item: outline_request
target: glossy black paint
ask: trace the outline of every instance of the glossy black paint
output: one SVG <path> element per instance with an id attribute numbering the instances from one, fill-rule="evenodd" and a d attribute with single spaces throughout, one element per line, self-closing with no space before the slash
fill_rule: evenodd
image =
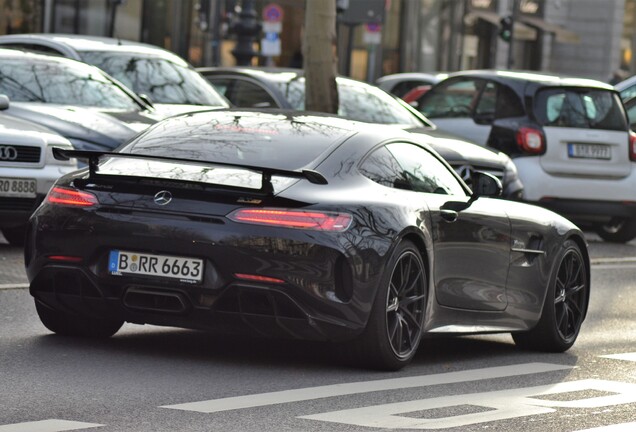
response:
<path id="1" fill-rule="evenodd" d="M 43 204 L 31 218 L 25 252 L 31 295 L 52 308 L 90 315 L 117 317 L 130 322 L 197 328 L 219 328 L 226 331 L 249 330 L 262 334 L 334 341 L 351 339 L 364 330 L 381 279 L 394 249 L 406 239 L 417 246 L 427 271 L 428 293 L 423 331 L 429 333 L 491 332 L 527 330 L 538 321 L 557 252 L 566 239 L 573 239 L 586 254 L 584 236 L 573 224 L 549 211 L 532 206 L 485 197 L 471 197 L 469 190 L 440 156 L 436 156 L 461 186 L 462 195 L 422 193 L 383 186 L 364 177 L 358 169 L 362 160 L 377 147 L 393 142 L 408 143 L 428 149 L 415 135 L 392 128 L 297 112 L 262 113 L 234 111 L 200 113 L 169 119 L 149 129 L 120 151 L 175 154 L 191 152 L 191 160 L 224 155 L 219 149 L 229 150 L 240 139 L 291 149 L 309 143 L 319 148 L 309 160 L 276 157 L 268 163 L 271 168 L 313 169 L 329 180 L 326 186 L 296 179 L 278 182 L 274 194 L 265 194 L 243 187 L 222 189 L 201 181 L 187 180 L 172 167 L 159 176 L 151 177 L 152 166 L 142 161 L 119 159 L 101 163 L 97 176 L 89 177 L 87 168 L 62 178 L 57 185 L 89 191 L 99 198 L 99 206 L 80 208 Z M 113 249 L 200 258 L 205 261 L 205 279 L 197 284 L 140 276 L 116 276 L 107 272 L 107 255 Z M 345 212 L 354 218 L 345 232 L 325 232 L 237 223 L 227 218 L 228 213 L 243 207 L 268 207 Z M 450 200 L 472 204 L 466 209 L 458 211 L 453 221 L 443 218 L 443 205 Z M 170 189 L 174 201 L 162 208 L 152 201 L 156 192 Z M 283 283 L 239 280 L 237 272 L 282 279 Z M 54 261 L 51 256 L 79 257 L 80 262 Z M 589 260 L 585 254 L 586 270 L 589 274 Z"/>

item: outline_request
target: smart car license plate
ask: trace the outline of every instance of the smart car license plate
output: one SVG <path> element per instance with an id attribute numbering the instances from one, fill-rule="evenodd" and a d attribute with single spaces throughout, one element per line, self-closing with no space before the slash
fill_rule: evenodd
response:
<path id="1" fill-rule="evenodd" d="M 568 144 L 568 154 L 570 158 L 600 159 L 608 160 L 611 159 L 611 147 L 607 145 L 599 144 L 570 143 Z"/>
<path id="2" fill-rule="evenodd" d="M 7 197 L 32 198 L 36 197 L 37 187 L 36 179 L 10 178 L 0 178 L 0 197 Z"/>
<path id="3" fill-rule="evenodd" d="M 114 275 L 119 275 L 128 274 L 152 276 L 175 279 L 185 282 L 197 283 L 202 281 L 203 275 L 203 260 L 194 258 L 175 256 L 158 255 L 118 250 L 112 250 L 109 255 L 109 262 L 108 266 L 109 272 Z"/>

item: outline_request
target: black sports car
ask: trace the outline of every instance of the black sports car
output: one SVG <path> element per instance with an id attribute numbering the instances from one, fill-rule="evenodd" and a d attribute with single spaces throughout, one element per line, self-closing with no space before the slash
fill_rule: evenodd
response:
<path id="1" fill-rule="evenodd" d="M 411 361 L 423 334 L 511 332 L 519 346 L 562 352 L 573 344 L 586 314 L 590 287 L 589 259 L 583 234 L 569 221 L 543 208 L 488 197 L 502 193 L 499 179 L 477 171 L 472 192 L 443 159 L 414 135 L 390 126 L 364 124 L 333 117 L 286 111 L 259 113 L 242 109 L 218 112 L 202 112 L 171 118 L 156 124 L 114 153 L 56 150 L 56 158 L 87 158 L 90 166 L 60 179 L 30 221 L 25 254 L 30 287 L 40 318 L 49 330 L 62 334 L 111 337 L 125 321 L 191 328 L 249 330 L 266 335 L 344 342 L 362 361 L 380 368 L 397 369 Z"/>

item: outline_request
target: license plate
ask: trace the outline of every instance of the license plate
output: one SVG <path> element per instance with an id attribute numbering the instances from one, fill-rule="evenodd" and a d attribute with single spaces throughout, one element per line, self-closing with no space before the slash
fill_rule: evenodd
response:
<path id="1" fill-rule="evenodd" d="M 37 183 L 35 179 L 7 178 L 0 178 L 0 196 L 5 197 L 35 198 L 37 191 Z"/>
<path id="2" fill-rule="evenodd" d="M 203 277 L 203 260 L 199 259 L 176 256 L 158 255 L 118 250 L 112 250 L 109 255 L 109 263 L 108 265 L 109 273 L 120 276 L 126 274 L 151 276 L 174 279 L 184 282 L 188 282 L 192 283 L 201 282 Z"/>
<path id="3" fill-rule="evenodd" d="M 607 145 L 596 144 L 568 143 L 568 154 L 570 158 L 600 159 L 607 160 L 611 159 L 611 147 Z"/>

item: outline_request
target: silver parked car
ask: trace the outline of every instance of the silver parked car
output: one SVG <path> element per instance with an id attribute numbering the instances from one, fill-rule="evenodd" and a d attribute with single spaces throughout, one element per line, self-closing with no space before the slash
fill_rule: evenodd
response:
<path id="1" fill-rule="evenodd" d="M 43 199 L 52 185 L 59 177 L 77 169 L 76 160 L 62 161 L 53 158 L 52 147 L 73 149 L 71 143 L 66 139 L 41 126 L 0 112 L 0 229 L 7 241 L 13 244 L 22 244 L 24 240 L 24 228 L 31 214 Z M 5 110 L 9 104 L 7 96 L 0 95 L 0 110 Z"/>

